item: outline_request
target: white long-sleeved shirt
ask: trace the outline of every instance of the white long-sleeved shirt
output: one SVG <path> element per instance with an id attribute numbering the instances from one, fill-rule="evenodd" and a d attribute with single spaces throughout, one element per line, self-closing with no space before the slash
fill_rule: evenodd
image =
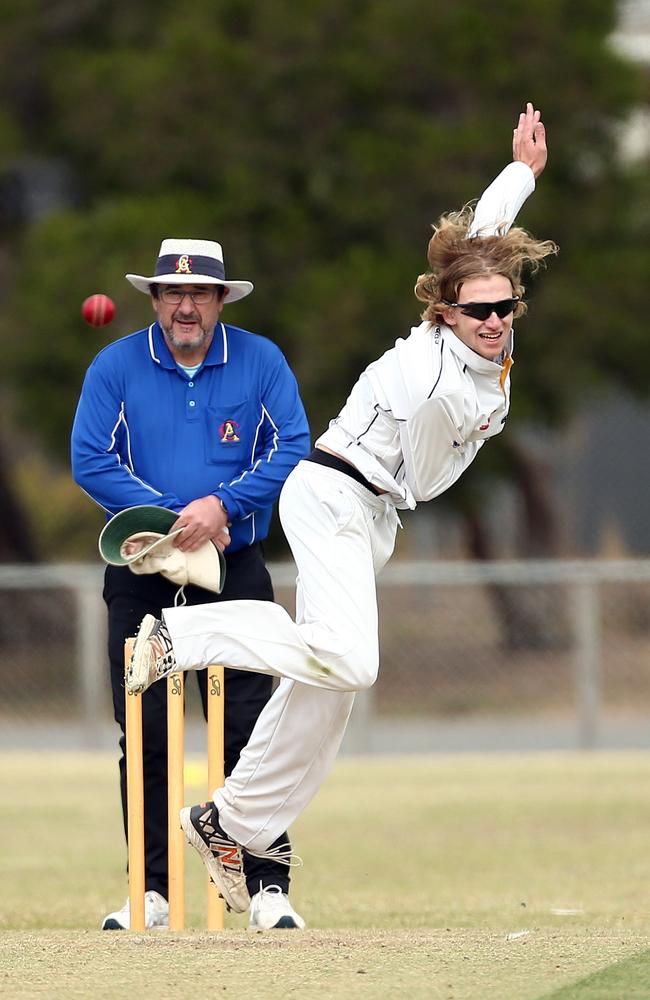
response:
<path id="1" fill-rule="evenodd" d="M 415 508 L 417 502 L 433 499 L 451 486 L 472 461 L 485 441 L 501 431 L 509 410 L 512 340 L 500 362 L 488 361 L 469 348 L 446 326 L 425 322 L 411 329 L 409 337 L 397 339 L 396 345 L 366 369 L 353 388 L 341 412 L 316 442 L 346 459 L 400 508 Z M 506 232 L 535 186 L 533 173 L 527 165 L 515 161 L 507 166 L 486 190 L 477 204 L 469 236 Z"/>

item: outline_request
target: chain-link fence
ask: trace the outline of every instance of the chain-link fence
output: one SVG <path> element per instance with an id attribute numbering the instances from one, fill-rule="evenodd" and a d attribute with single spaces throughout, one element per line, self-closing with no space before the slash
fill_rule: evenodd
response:
<path id="1" fill-rule="evenodd" d="M 650 560 L 471 563 L 459 562 L 393 562 L 380 577 L 381 665 L 379 680 L 372 690 L 359 695 L 344 747 L 349 751 L 406 751 L 575 746 L 650 746 Z M 0 566 L 0 643 L 2 650 L 3 697 L 0 712 L 0 743 L 5 747 L 104 747 L 116 744 L 108 678 L 105 612 L 101 597 L 102 569 L 98 566 Z M 271 565 L 278 600 L 293 613 L 293 566 Z M 198 702 L 188 684 L 188 731 L 200 728 Z"/>

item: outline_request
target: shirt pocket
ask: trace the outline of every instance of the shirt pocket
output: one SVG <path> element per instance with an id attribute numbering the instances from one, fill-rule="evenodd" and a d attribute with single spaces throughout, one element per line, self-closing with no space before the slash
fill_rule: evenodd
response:
<path id="1" fill-rule="evenodd" d="M 225 403 L 217 407 L 209 406 L 204 409 L 205 431 L 205 458 L 207 463 L 213 465 L 236 466 L 242 470 L 251 462 L 252 434 L 252 418 L 248 401 L 244 400 L 236 403 Z"/>

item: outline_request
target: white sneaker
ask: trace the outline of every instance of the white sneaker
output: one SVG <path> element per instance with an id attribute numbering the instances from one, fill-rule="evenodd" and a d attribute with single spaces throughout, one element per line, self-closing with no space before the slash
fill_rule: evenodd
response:
<path id="1" fill-rule="evenodd" d="M 150 929 L 168 929 L 168 913 L 169 909 L 167 900 L 156 891 L 150 890 L 145 893 L 145 928 Z M 104 919 L 101 930 L 130 930 L 130 907 L 129 898 L 121 909 L 108 914 Z"/>
<path id="2" fill-rule="evenodd" d="M 165 622 L 149 614 L 144 616 L 134 643 L 131 659 L 126 672 L 125 685 L 128 692 L 132 694 L 142 693 L 155 681 L 176 671 L 177 667 L 170 636 Z"/>
<path id="3" fill-rule="evenodd" d="M 253 895 L 251 899 L 249 914 L 249 929 L 257 931 L 273 929 L 304 929 L 306 925 L 304 920 L 293 908 L 286 893 L 283 893 L 281 887 L 277 885 L 263 887 L 260 883 L 260 891 Z"/>

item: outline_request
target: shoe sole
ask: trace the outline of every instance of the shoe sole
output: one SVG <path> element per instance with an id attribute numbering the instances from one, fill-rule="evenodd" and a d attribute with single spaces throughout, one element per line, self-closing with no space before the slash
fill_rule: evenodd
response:
<path id="1" fill-rule="evenodd" d="M 196 849 L 203 861 L 213 882 L 230 910 L 237 913 L 246 912 L 251 901 L 244 883 L 242 887 L 241 894 L 233 892 L 227 881 L 228 877 L 219 863 L 194 826 L 190 818 L 191 807 L 185 807 L 180 812 L 180 825 L 189 844 Z"/>
<path id="2" fill-rule="evenodd" d="M 143 619 L 137 634 L 130 663 L 126 673 L 125 684 L 127 691 L 131 694 L 142 694 L 149 685 L 149 666 L 144 663 L 146 650 L 146 644 L 140 643 L 141 637 L 146 641 L 156 621 L 153 615 L 147 614 Z"/>
<path id="3" fill-rule="evenodd" d="M 259 933 L 263 933 L 270 930 L 281 929 L 292 929 L 299 930 L 301 929 L 294 919 L 290 916 L 284 915 L 274 924 L 267 928 L 256 925 L 250 926 L 249 930 Z"/>
<path id="4" fill-rule="evenodd" d="M 130 929 L 121 924 L 113 918 L 109 918 L 102 924 L 101 931 L 127 931 Z M 145 928 L 145 930 L 155 932 L 169 931 L 169 926 L 167 922 L 166 924 L 157 924 Z"/>
<path id="5" fill-rule="evenodd" d="M 299 929 L 298 925 L 292 917 L 285 915 L 274 925 L 272 929 Z"/>

